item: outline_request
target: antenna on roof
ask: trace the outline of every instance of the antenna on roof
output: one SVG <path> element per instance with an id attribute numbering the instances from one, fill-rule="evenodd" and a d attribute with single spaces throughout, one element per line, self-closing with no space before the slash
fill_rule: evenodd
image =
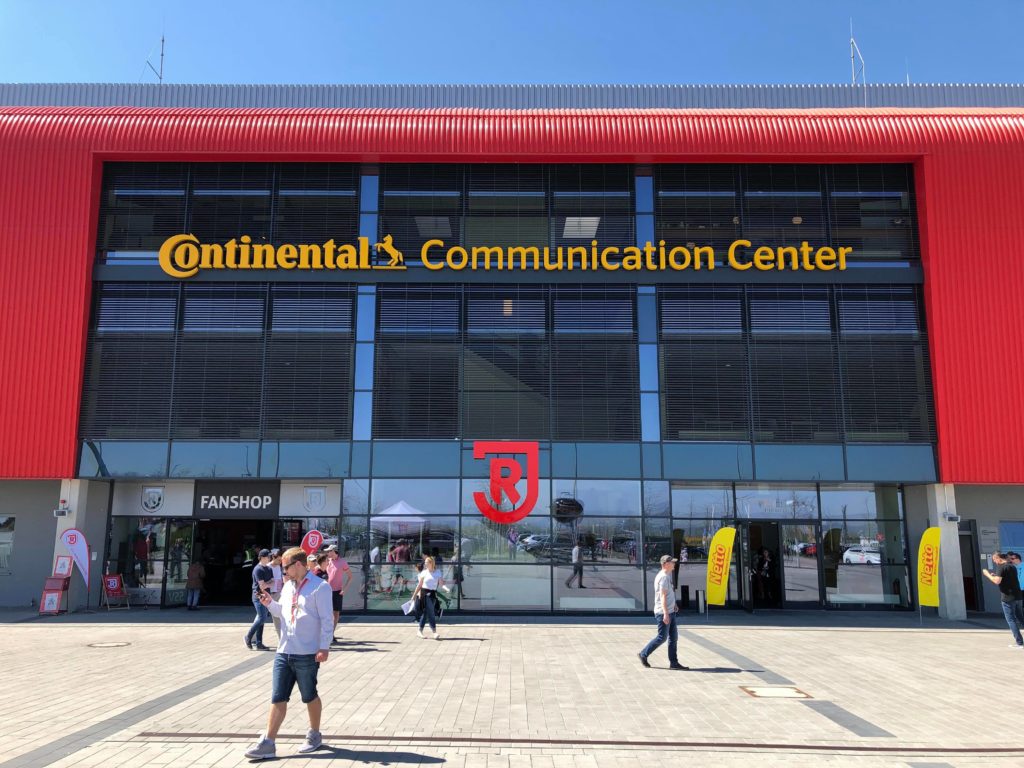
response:
<path id="1" fill-rule="evenodd" d="M 162 84 L 163 79 L 164 59 L 165 38 L 162 33 L 160 44 L 160 65 L 158 70 L 154 67 L 147 57 L 146 63 L 150 70 L 151 70 L 157 75 L 159 83 Z"/>
<path id="2" fill-rule="evenodd" d="M 855 40 L 853 29 L 853 22 L 851 16 L 850 23 L 850 50 L 851 66 L 852 86 L 858 86 L 858 77 L 860 77 L 860 83 L 864 88 L 864 107 L 868 106 L 868 97 L 865 60 Z M 859 70 L 857 67 L 857 59 L 859 59 Z"/>

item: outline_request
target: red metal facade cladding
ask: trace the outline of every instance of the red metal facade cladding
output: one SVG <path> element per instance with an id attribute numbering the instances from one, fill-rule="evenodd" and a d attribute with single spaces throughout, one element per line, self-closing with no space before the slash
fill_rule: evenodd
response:
<path id="1" fill-rule="evenodd" d="M 75 473 L 77 417 L 82 380 L 102 162 L 118 160 L 238 161 L 681 162 L 911 162 L 915 163 L 939 441 L 940 475 L 944 482 L 1024 483 L 1024 342 L 1019 330 L 1024 314 L 1024 261 L 1019 252 L 1024 233 L 1024 109 L 745 111 L 600 110 L 586 111 L 154 109 L 150 108 L 0 108 L 0 478 L 67 478 Z"/>

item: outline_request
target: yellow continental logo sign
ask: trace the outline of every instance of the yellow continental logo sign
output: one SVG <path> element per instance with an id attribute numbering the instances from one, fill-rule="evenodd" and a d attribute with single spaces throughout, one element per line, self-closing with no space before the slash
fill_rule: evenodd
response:
<path id="1" fill-rule="evenodd" d="M 722 263 L 735 270 L 778 271 L 822 271 L 845 270 L 852 247 L 816 247 L 804 240 L 800 246 L 755 246 L 748 240 L 736 240 L 728 246 L 723 263 L 713 246 L 667 246 L 664 240 L 639 246 L 601 246 L 596 239 L 587 246 L 560 246 L 555 248 L 531 246 L 447 246 L 442 239 L 425 241 L 418 257 L 427 270 L 542 271 L 660 271 L 713 270 Z M 390 234 L 374 245 L 376 260 L 371 252 L 369 240 L 362 236 L 353 244 L 337 244 L 333 239 L 321 244 L 281 244 L 254 243 L 247 235 L 221 243 L 202 243 L 193 234 L 179 234 L 168 238 L 159 249 L 159 263 L 164 272 L 175 278 L 187 278 L 207 270 L 405 270 L 404 254 L 396 248 Z"/>

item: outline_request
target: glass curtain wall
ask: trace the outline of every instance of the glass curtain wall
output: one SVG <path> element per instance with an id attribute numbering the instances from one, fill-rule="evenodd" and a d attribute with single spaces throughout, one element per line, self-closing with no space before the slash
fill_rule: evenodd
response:
<path id="1" fill-rule="evenodd" d="M 542 478 L 536 510 L 520 522 L 499 525 L 480 515 L 472 494 L 489 491 L 487 478 L 389 478 L 345 480 L 344 511 L 335 536 L 357 579 L 348 609 L 395 612 L 411 595 L 422 558 L 430 554 L 438 561 L 448 592 L 442 591 L 446 610 L 513 612 L 645 612 L 652 605 L 651 585 L 663 553 L 680 558 L 676 579 L 692 601 L 703 588 L 712 536 L 723 526 L 752 526 L 751 550 L 733 559 L 730 575 L 730 601 L 739 606 L 760 584 L 755 578 L 758 550 L 767 544 L 778 557 L 771 574 L 778 607 L 875 606 L 909 607 L 907 555 L 900 492 L 897 486 L 837 485 L 698 484 L 651 481 Z"/>

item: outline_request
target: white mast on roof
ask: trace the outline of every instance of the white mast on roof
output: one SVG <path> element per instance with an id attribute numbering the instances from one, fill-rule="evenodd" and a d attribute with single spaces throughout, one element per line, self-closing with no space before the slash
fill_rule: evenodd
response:
<path id="1" fill-rule="evenodd" d="M 864 89 L 864 106 L 868 107 L 868 97 L 865 60 L 856 42 L 853 31 L 853 23 L 851 17 L 850 22 L 850 50 L 851 66 L 852 86 L 858 86 L 858 76 Z M 857 59 L 859 59 L 859 70 L 857 66 Z"/>
<path id="2" fill-rule="evenodd" d="M 158 81 L 161 85 L 163 80 L 164 60 L 165 38 L 162 33 L 160 47 L 160 65 L 158 71 L 147 58 L 146 65 L 158 76 Z"/>

